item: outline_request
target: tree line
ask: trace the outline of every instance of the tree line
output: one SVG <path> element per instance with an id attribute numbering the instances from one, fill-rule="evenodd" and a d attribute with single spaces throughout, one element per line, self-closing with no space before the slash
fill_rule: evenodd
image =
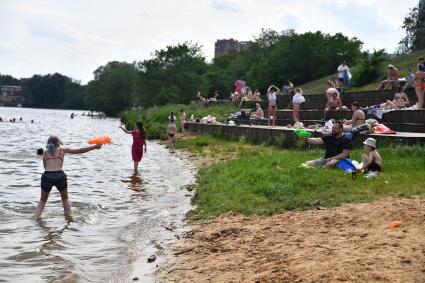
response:
<path id="1" fill-rule="evenodd" d="M 383 50 L 375 51 L 372 55 L 361 51 L 363 43 L 355 37 L 351 38 L 339 33 L 333 35 L 316 32 L 296 33 L 293 29 L 280 32 L 272 30 L 262 30 L 245 51 L 229 53 L 215 58 L 208 63 L 197 43 L 187 42 L 155 51 L 152 58 L 133 63 L 112 61 L 94 71 L 94 79 L 84 86 L 78 81 L 60 74 L 35 75 L 30 78 L 17 79 L 7 75 L 0 75 L 0 84 L 23 86 L 27 106 L 56 108 L 85 109 L 102 111 L 109 115 L 116 115 L 118 112 L 133 106 L 149 107 L 171 103 L 187 104 L 196 99 L 196 94 L 199 90 L 204 96 L 208 96 L 219 90 L 226 94 L 233 90 L 235 80 L 244 79 L 252 89 L 259 89 L 263 94 L 270 84 L 282 85 L 289 79 L 293 80 L 297 85 L 335 73 L 336 67 L 343 61 L 357 69 L 353 82 L 356 86 L 365 84 L 379 76 Z M 403 23 L 403 27 L 406 31 L 406 37 L 401 40 L 399 51 L 405 53 L 425 48 L 425 0 L 420 0 L 418 6 L 410 10 Z"/>

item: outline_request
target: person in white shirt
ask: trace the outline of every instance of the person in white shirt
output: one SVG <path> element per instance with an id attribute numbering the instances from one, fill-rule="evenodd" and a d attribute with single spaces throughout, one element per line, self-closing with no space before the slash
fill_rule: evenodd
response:
<path id="1" fill-rule="evenodd" d="M 299 113 L 300 105 L 305 102 L 305 98 L 304 98 L 302 89 L 300 88 L 295 88 L 295 93 L 292 100 L 293 106 L 293 112 L 292 114 L 294 122 L 295 123 L 299 122 Z"/>
<path id="2" fill-rule="evenodd" d="M 337 71 L 338 73 L 339 87 L 345 87 L 346 85 L 344 83 L 344 73 L 347 72 L 349 73 L 350 70 L 348 66 L 347 66 L 345 61 L 344 61 L 338 66 Z M 349 77 L 351 76 L 347 74 L 348 78 Z"/>

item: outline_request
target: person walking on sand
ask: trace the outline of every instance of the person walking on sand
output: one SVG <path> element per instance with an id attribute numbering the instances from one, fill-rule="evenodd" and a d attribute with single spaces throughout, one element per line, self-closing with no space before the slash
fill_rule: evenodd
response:
<path id="1" fill-rule="evenodd" d="M 175 117 L 173 113 L 172 111 L 170 116 L 167 128 L 167 142 L 170 152 L 174 152 L 174 145 L 173 143 L 175 135 L 177 130 L 175 122 Z"/>
<path id="2" fill-rule="evenodd" d="M 186 114 L 183 108 L 182 110 L 181 108 L 180 113 L 181 113 L 180 117 L 181 121 L 181 126 L 182 134 L 184 137 L 186 130 Z"/>
<path id="3" fill-rule="evenodd" d="M 147 142 L 146 144 L 147 136 L 146 131 L 141 121 L 137 121 L 135 124 L 134 129 L 131 131 L 126 130 L 123 126 L 119 126 L 125 133 L 130 134 L 131 134 L 133 138 L 132 151 L 132 159 L 134 163 L 134 172 L 137 173 L 139 163 L 143 157 L 143 151 L 146 155 L 147 151 Z"/>
<path id="4" fill-rule="evenodd" d="M 50 136 L 47 142 L 46 151 L 40 152 L 43 157 L 43 165 L 46 171 L 42 174 L 41 181 L 41 196 L 35 212 L 36 219 L 40 217 L 44 209 L 51 190 L 54 185 L 60 193 L 63 205 L 65 218 L 68 220 L 72 220 L 71 215 L 71 210 L 68 198 L 68 186 L 67 177 L 63 170 L 62 170 L 65 154 L 80 154 L 101 148 L 101 144 L 75 149 L 61 147 L 62 143 L 58 137 L 54 136 Z"/>

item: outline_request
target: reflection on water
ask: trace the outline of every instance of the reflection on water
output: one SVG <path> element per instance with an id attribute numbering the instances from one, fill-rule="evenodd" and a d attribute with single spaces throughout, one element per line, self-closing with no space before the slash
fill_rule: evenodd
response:
<path id="1" fill-rule="evenodd" d="M 142 188 L 143 180 L 140 175 L 140 173 L 134 173 L 126 180 L 122 180 L 123 183 L 128 183 L 129 187 L 129 189 L 133 190 L 137 192 L 144 192 L 144 188 Z"/>
<path id="2" fill-rule="evenodd" d="M 22 117 L 24 122 L 16 123 L 0 122 L 0 242 L 0 282 L 128 282 L 134 262 L 154 245 L 161 247 L 170 243 L 176 234 L 183 230 L 183 216 L 190 207 L 190 201 L 180 187 L 193 181 L 193 166 L 171 154 L 158 144 L 150 143 L 148 154 L 142 159 L 140 174 L 132 174 L 131 147 L 131 137 L 118 130 L 119 121 L 114 119 L 95 119 L 79 116 L 70 119 L 70 114 L 74 111 L 8 108 L 0 108 L 0 116 L 5 120 Z M 56 189 L 52 190 L 42 218 L 36 221 L 33 216 L 40 194 L 40 177 L 43 171 L 41 159 L 36 153 L 37 148 L 44 147 L 47 139 L 50 134 L 56 134 L 62 139 L 65 147 L 84 147 L 88 139 L 106 134 L 112 137 L 113 143 L 104 147 L 100 150 L 81 155 L 66 155 L 63 169 L 68 174 L 69 195 L 74 221 L 68 222 L 64 219 L 61 199 Z"/>

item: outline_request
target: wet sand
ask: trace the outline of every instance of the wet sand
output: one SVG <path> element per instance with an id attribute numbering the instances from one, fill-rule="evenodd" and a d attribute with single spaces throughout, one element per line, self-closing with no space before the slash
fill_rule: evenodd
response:
<path id="1" fill-rule="evenodd" d="M 159 282 L 337 282 L 341 281 L 358 282 L 425 282 L 425 199 L 400 199 L 389 198 L 372 203 L 352 204 L 331 209 L 290 212 L 272 216 L 247 218 L 243 216 L 227 214 L 214 219 L 196 224 L 177 243 L 167 264 L 158 275 Z M 396 220 L 403 221 L 400 227 L 391 229 L 388 224 Z"/>

